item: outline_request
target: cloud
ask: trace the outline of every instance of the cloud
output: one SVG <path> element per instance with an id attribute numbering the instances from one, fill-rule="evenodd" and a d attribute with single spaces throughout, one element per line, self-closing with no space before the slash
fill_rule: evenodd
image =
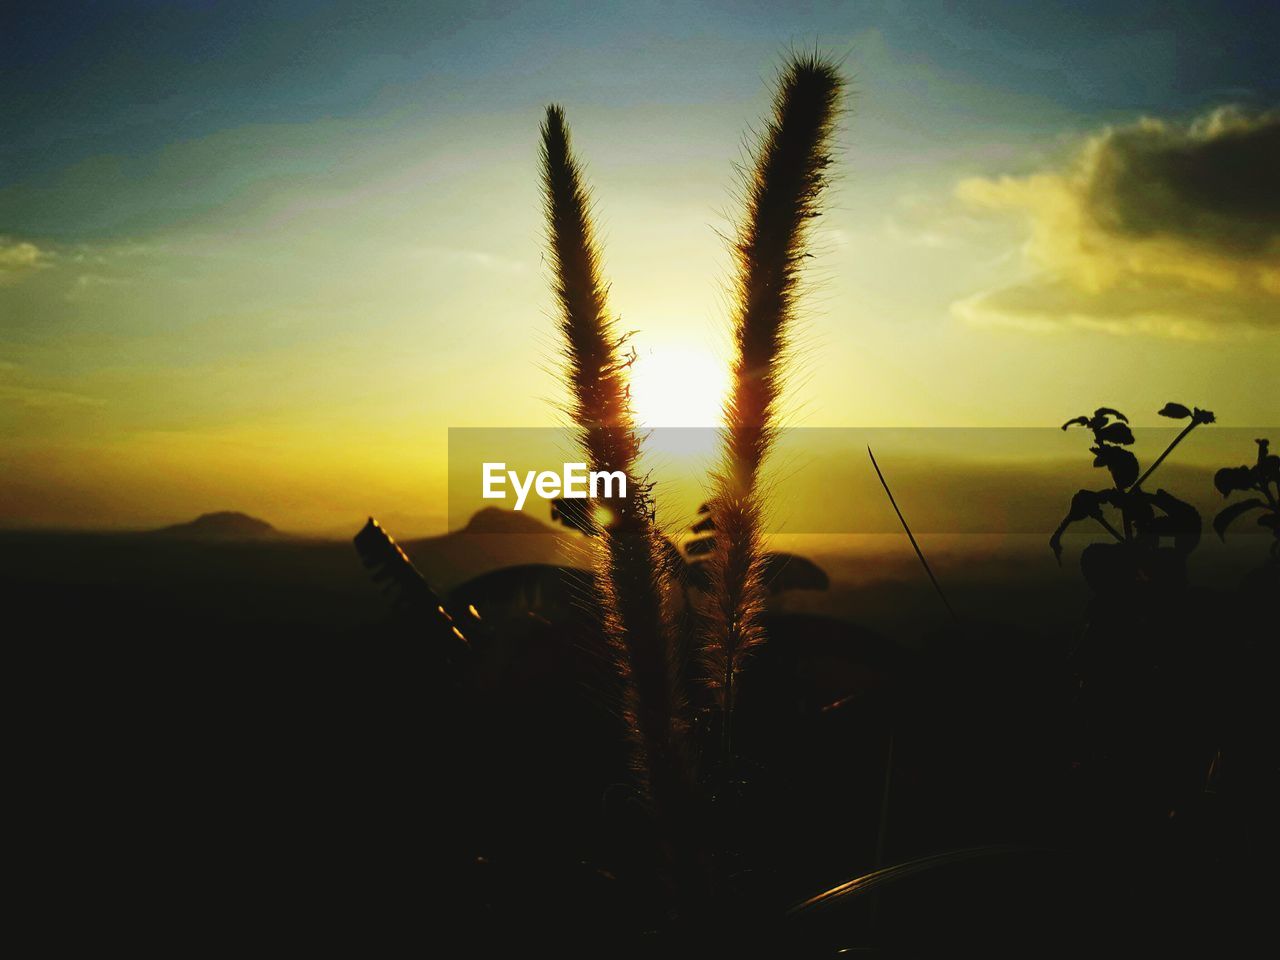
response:
<path id="1" fill-rule="evenodd" d="M 1038 333 L 1051 333 L 1070 328 L 1124 335 L 1145 334 L 1186 340 L 1247 339 L 1262 335 L 1265 329 L 1258 324 L 1260 318 L 1274 317 L 1277 310 L 1275 298 L 1256 291 L 1228 295 L 1171 284 L 1129 284 L 1098 294 L 1088 293 L 1066 280 L 1039 275 L 1030 280 L 1001 287 L 957 301 L 952 306 L 952 314 L 976 326 L 1009 328 Z"/>
<path id="2" fill-rule="evenodd" d="M 24 241 L 10 241 L 0 237 L 0 285 L 16 281 L 21 275 L 45 265 L 49 257 L 48 253 L 42 250 L 32 243 Z"/>
<path id="3" fill-rule="evenodd" d="M 100 293 L 131 286 L 134 281 L 129 278 L 90 273 L 84 273 L 76 276 L 72 285 L 65 294 L 66 299 L 74 301 L 82 301 L 95 299 Z"/>
<path id="4" fill-rule="evenodd" d="M 528 263 L 482 250 L 436 246 L 419 246 L 411 249 L 408 254 L 415 259 L 436 260 L 453 265 L 460 265 L 498 273 L 513 274 L 527 273 L 529 269 Z"/>
<path id="5" fill-rule="evenodd" d="M 1029 224 L 1030 235 L 1023 252 L 1028 279 L 953 304 L 953 312 L 971 322 L 1047 330 L 1063 326 L 1197 338 L 1280 329 L 1280 121 L 1280 111 L 1251 114 L 1225 106 L 1183 125 L 1153 118 L 1089 136 L 1065 167 L 1021 176 L 965 179 L 956 188 L 957 197 L 972 210 L 993 215 L 1022 214 Z"/>
<path id="6" fill-rule="evenodd" d="M 1132 128 L 1113 132 L 1094 147 L 1087 207 L 1098 224 L 1118 235 L 1138 239 L 1164 236 L 1176 238 L 1206 252 L 1253 256 L 1276 253 L 1280 230 L 1280 191 L 1275 190 L 1280 162 L 1280 112 L 1252 117 L 1224 107 L 1182 129 L 1157 121 L 1145 121 Z"/>
<path id="7" fill-rule="evenodd" d="M 11 404 L 24 408 L 51 409 L 70 407 L 96 407 L 103 406 L 105 402 L 101 399 L 76 392 L 38 386 L 31 386 L 13 382 L 7 374 L 19 369 L 15 363 L 0 361 L 0 405 Z"/>

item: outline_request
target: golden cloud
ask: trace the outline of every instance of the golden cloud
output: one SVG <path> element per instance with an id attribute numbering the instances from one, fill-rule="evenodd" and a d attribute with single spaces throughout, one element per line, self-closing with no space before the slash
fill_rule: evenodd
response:
<path id="1" fill-rule="evenodd" d="M 49 256 L 34 244 L 25 241 L 13 242 L 0 238 L 0 283 L 11 282 L 24 273 L 42 266 Z"/>
<path id="2" fill-rule="evenodd" d="M 1185 125 L 1149 118 L 1125 127 L 1107 129 L 1087 139 L 1066 167 L 1021 177 L 971 178 L 957 184 L 957 198 L 976 211 L 1023 214 L 1031 230 L 1024 252 L 1031 279 L 956 303 L 954 312 L 971 322 L 1008 324 L 1046 330 L 1065 324 L 1114 331 L 1202 337 L 1241 327 L 1280 329 L 1280 198 L 1276 171 L 1280 169 L 1280 112 L 1248 114 L 1235 108 L 1220 108 Z"/>

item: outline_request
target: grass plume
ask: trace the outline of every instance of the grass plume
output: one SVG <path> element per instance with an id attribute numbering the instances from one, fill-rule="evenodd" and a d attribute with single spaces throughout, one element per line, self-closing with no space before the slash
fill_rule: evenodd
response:
<path id="1" fill-rule="evenodd" d="M 549 244 L 567 372 L 572 398 L 571 415 L 592 470 L 622 471 L 627 477 L 626 494 L 606 503 L 612 519 L 598 531 L 601 543 L 596 570 L 605 630 L 620 676 L 624 717 L 634 743 L 636 770 L 657 817 L 669 827 L 688 822 L 689 773 L 684 705 L 678 683 L 678 661 L 671 607 L 671 588 L 653 523 L 648 486 L 635 474 L 640 445 L 628 401 L 627 360 L 622 354 L 627 336 L 618 334 L 610 316 L 590 214 L 590 199 L 573 153 L 563 110 L 549 106 L 542 130 L 542 169 Z"/>
<path id="2" fill-rule="evenodd" d="M 765 592 L 762 579 L 758 474 L 776 430 L 776 404 L 794 315 L 800 269 L 806 255 L 807 226 L 819 213 L 819 198 L 827 182 L 830 140 L 843 85 L 834 64 L 816 56 L 792 57 L 783 68 L 773 103 L 773 113 L 754 155 L 754 168 L 746 185 L 746 210 L 733 250 L 736 265 L 734 333 L 736 350 L 731 391 L 726 404 L 724 454 L 713 483 L 712 501 L 717 533 L 717 548 L 710 562 L 711 600 L 701 651 L 708 680 L 723 711 L 726 745 L 733 709 L 735 680 L 746 654 L 763 639 L 759 623 Z"/>

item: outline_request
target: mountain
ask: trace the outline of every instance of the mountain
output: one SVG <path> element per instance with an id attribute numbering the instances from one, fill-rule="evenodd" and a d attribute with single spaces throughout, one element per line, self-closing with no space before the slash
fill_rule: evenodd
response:
<path id="1" fill-rule="evenodd" d="M 267 522 L 240 512 L 222 511 L 204 514 L 189 522 L 167 527 L 154 531 L 154 535 L 174 539 L 216 541 L 261 541 L 281 538 L 283 535 Z"/>
<path id="2" fill-rule="evenodd" d="M 472 534 L 538 534 L 563 533 L 563 528 L 550 526 L 525 513 L 493 507 L 486 507 L 473 514 L 461 532 Z"/>
<path id="3" fill-rule="evenodd" d="M 547 564 L 585 567 L 590 565 L 590 545 L 586 538 L 563 527 L 553 527 L 523 512 L 487 507 L 474 514 L 463 528 L 435 537 L 409 540 L 401 544 L 420 571 L 435 588 L 448 589 L 475 576 L 504 567 L 531 564 Z"/>

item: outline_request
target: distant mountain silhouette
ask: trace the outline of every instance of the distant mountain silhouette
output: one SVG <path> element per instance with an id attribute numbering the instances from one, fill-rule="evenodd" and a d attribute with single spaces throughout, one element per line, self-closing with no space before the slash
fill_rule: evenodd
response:
<path id="1" fill-rule="evenodd" d="M 467 533 L 502 534 L 544 534 L 561 532 L 556 528 L 542 522 L 527 513 L 493 507 L 485 507 L 474 514 L 461 531 Z"/>
<path id="2" fill-rule="evenodd" d="M 222 541 L 256 541 L 281 538 L 283 535 L 267 522 L 240 512 L 222 511 L 203 514 L 192 521 L 167 527 L 154 531 L 154 535 L 175 539 Z"/>
<path id="3" fill-rule="evenodd" d="M 566 564 L 572 566 L 589 566 L 589 543 L 578 534 L 542 522 L 527 513 L 492 507 L 486 507 L 475 513 L 464 527 L 436 537 L 414 539 L 401 543 L 415 564 L 434 587 L 446 589 L 480 574 L 505 567 L 530 564 Z"/>

